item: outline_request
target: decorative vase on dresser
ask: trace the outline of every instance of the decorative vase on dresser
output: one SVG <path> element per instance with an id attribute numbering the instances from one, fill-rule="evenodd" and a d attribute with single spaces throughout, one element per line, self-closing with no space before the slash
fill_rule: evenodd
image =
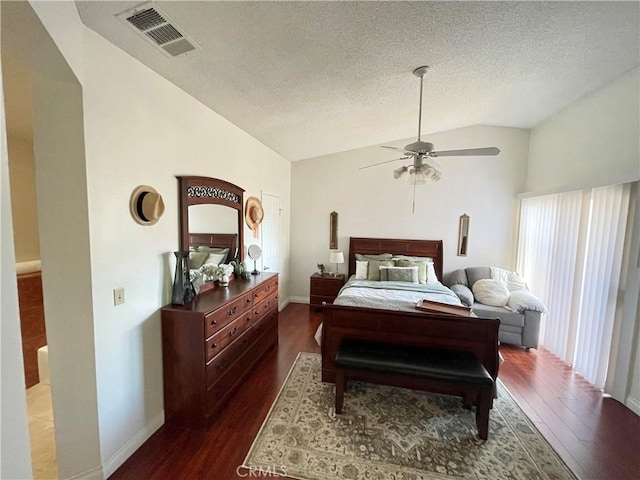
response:
<path id="1" fill-rule="evenodd" d="M 166 423 L 189 428 L 206 429 L 214 416 L 232 393 L 250 373 L 261 356 L 278 343 L 278 274 L 272 273 L 244 279 L 233 279 L 226 288 L 217 288 L 201 294 L 191 303 L 183 306 L 169 305 L 162 309 L 162 326 L 165 416 Z"/>

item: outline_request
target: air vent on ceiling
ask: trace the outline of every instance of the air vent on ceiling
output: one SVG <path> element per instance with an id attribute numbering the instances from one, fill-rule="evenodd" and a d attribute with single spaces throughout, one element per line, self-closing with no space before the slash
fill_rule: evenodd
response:
<path id="1" fill-rule="evenodd" d="M 168 55 L 174 57 L 183 55 L 200 48 L 181 28 L 156 6 L 151 1 L 116 15 L 122 21 L 152 44 Z"/>

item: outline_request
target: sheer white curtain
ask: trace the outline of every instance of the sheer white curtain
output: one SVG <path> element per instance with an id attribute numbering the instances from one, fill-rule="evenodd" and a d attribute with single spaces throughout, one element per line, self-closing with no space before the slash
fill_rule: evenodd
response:
<path id="1" fill-rule="evenodd" d="M 571 365 L 598 387 L 604 386 L 610 350 L 629 198 L 629 185 L 616 185 L 592 189 L 522 199 L 518 251 L 518 271 L 526 278 L 530 288 L 545 302 L 548 312 L 542 326 L 541 344 Z"/>

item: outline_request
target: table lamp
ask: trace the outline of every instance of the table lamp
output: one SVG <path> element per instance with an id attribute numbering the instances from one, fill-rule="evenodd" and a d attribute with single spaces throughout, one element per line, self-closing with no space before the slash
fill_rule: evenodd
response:
<path id="1" fill-rule="evenodd" d="M 330 256 L 329 262 L 331 263 L 335 263 L 336 265 L 336 274 L 338 274 L 338 264 L 344 263 L 344 257 L 343 252 L 339 251 L 331 251 Z"/>

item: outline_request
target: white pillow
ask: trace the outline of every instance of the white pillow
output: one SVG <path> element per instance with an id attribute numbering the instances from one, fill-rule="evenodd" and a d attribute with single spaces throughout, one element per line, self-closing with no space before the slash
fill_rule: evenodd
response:
<path id="1" fill-rule="evenodd" d="M 427 284 L 431 284 L 440 283 L 435 270 L 434 263 L 430 261 L 427 265 Z"/>
<path id="2" fill-rule="evenodd" d="M 356 261 L 356 269 L 355 278 L 358 279 L 367 279 L 368 263 L 367 261 Z"/>
<path id="3" fill-rule="evenodd" d="M 491 278 L 505 282 L 510 292 L 518 290 L 527 290 L 526 280 L 516 272 L 510 271 L 497 267 L 491 266 Z"/>
<path id="4" fill-rule="evenodd" d="M 475 299 L 481 303 L 492 306 L 506 306 L 509 300 L 510 293 L 505 282 L 493 279 L 482 279 L 475 282 L 472 289 Z"/>
<path id="5" fill-rule="evenodd" d="M 218 265 L 223 262 L 226 258 L 227 257 L 227 253 L 210 253 L 206 259 L 203 263 L 204 264 L 209 264 Z"/>

